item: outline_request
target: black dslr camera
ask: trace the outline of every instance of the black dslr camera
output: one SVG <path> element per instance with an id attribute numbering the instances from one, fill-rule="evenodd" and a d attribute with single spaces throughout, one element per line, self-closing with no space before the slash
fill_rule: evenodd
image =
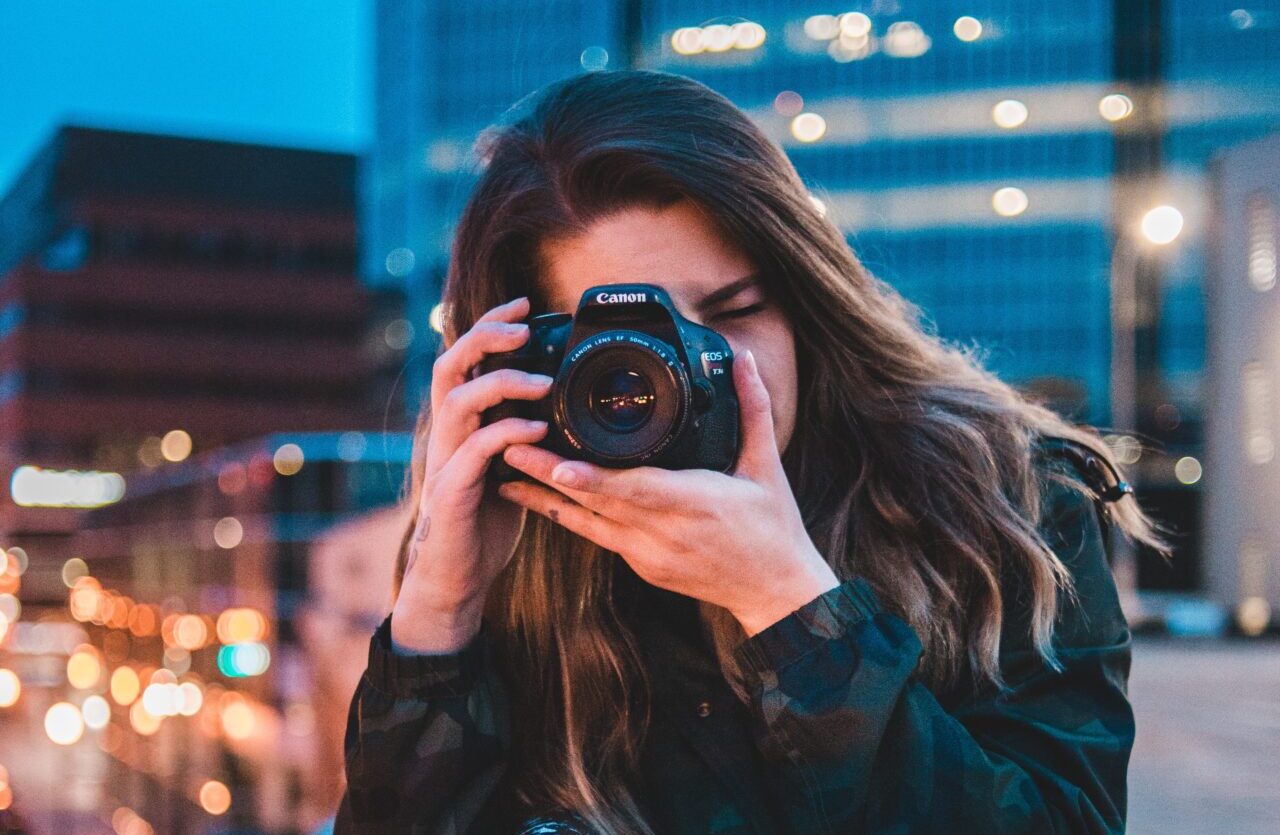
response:
<path id="1" fill-rule="evenodd" d="M 739 406 L 731 375 L 732 355 L 727 341 L 714 330 L 689 322 L 677 312 L 663 288 L 649 284 L 612 284 L 592 286 L 580 299 L 576 315 L 549 313 L 529 318 L 530 338 L 520 349 L 486 356 L 477 367 L 477 375 L 506 366 L 550 376 L 555 380 L 546 396 L 536 401 L 511 399 L 483 412 L 484 425 L 509 416 L 547 421 L 549 431 L 537 445 L 567 458 L 618 468 L 645 465 L 676 469 L 703 468 L 727 472 L 735 463 L 739 450 Z M 500 482 L 529 478 L 495 455 L 488 478 Z"/>

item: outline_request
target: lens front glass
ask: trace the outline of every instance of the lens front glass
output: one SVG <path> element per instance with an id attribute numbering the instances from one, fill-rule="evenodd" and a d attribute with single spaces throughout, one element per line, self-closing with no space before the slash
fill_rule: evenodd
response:
<path id="1" fill-rule="evenodd" d="M 554 416 L 572 445 L 582 450 L 593 460 L 639 465 L 656 456 L 683 435 L 691 409 L 690 383 L 674 349 L 667 342 L 640 331 L 619 329 L 598 333 L 569 354 L 553 404 Z"/>
<path id="2" fill-rule="evenodd" d="M 653 387 L 647 377 L 634 370 L 616 366 L 602 371 L 591 384 L 588 402 L 592 416 L 606 427 L 618 432 L 632 432 L 643 426 L 654 412 L 655 398 Z"/>

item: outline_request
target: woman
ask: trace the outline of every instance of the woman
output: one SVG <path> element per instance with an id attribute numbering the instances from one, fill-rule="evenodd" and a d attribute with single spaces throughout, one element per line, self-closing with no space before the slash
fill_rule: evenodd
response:
<path id="1" fill-rule="evenodd" d="M 840 231 L 818 210 L 786 156 L 726 99 L 684 76 L 645 71 L 589 73 L 557 83 L 521 103 L 480 144 L 484 170 L 458 225 L 445 291 L 446 330 L 413 460 L 410 498 L 419 513 L 403 544 L 395 610 L 372 637 L 369 666 L 353 699 L 346 739 L 348 783 L 336 831 L 496 833 L 558 831 L 607 833 L 1118 832 L 1124 828 L 1126 767 L 1134 730 L 1126 692 L 1130 640 L 1104 556 L 1104 521 L 1142 542 L 1160 545 L 1146 517 L 1115 481 L 1109 450 L 1094 432 L 1065 423 L 920 327 L 915 310 L 856 261 Z M 471 375 L 481 357 L 524 344 L 529 314 L 575 311 L 580 293 L 596 283 L 660 283 L 683 316 L 722 333 L 736 353 L 732 375 L 741 405 L 742 451 L 732 471 L 597 468 L 537 447 L 547 425 L 510 418 L 482 425 L 482 411 L 503 400 L 545 397 L 552 380 L 510 370 Z M 496 455 L 531 477 L 492 491 L 483 476 Z"/>

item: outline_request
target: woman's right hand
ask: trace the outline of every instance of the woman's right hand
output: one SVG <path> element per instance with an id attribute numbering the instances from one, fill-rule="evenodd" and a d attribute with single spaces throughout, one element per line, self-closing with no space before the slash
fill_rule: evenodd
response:
<path id="1" fill-rule="evenodd" d="M 471 378 L 472 370 L 486 354 L 514 350 L 528 341 L 529 326 L 519 321 L 527 315 L 529 303 L 525 296 L 488 310 L 434 362 L 431 389 L 431 422 L 428 434 L 424 479 L 402 585 L 391 618 L 391 636 L 398 648 L 417 653 L 448 653 L 463 647 L 479 630 L 481 613 L 490 585 L 512 556 L 527 510 L 505 500 L 486 486 L 485 473 L 491 458 L 515 443 L 536 444 L 547 432 L 546 422 L 509 417 L 481 426 L 481 414 L 506 399 L 536 400 L 548 394 L 552 378 L 509 368 L 499 369 Z"/>

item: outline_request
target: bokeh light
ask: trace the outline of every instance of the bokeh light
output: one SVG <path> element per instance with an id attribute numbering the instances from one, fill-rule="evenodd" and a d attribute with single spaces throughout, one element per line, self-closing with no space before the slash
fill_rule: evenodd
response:
<path id="1" fill-rule="evenodd" d="M 1251 596 L 1241 601 L 1236 611 L 1236 622 L 1243 634 L 1250 636 L 1257 636 L 1262 634 L 1269 625 L 1271 617 L 1271 606 L 1265 598 L 1258 596 Z"/>
<path id="2" fill-rule="evenodd" d="M 342 460 L 348 462 L 360 461 L 369 446 L 364 433 L 353 431 L 341 433 L 336 444 L 338 457 Z"/>
<path id="3" fill-rule="evenodd" d="M 806 35 L 811 39 L 821 41 L 835 39 L 840 33 L 840 20 L 833 14 L 819 14 L 808 17 L 804 22 L 803 29 Z"/>
<path id="4" fill-rule="evenodd" d="M 992 205 L 996 213 L 1004 217 L 1013 217 L 1021 214 L 1028 208 L 1029 202 L 1028 197 L 1024 191 L 1015 187 L 1003 187 L 994 192 L 992 196 Z"/>
<path id="5" fill-rule="evenodd" d="M 256 724 L 256 720 L 251 706 L 241 698 L 228 700 L 220 706 L 219 716 L 224 733 L 232 739 L 241 740 L 249 738 L 253 734 Z"/>
<path id="6" fill-rule="evenodd" d="M 872 29 L 872 21 L 864 12 L 849 12 L 838 16 L 838 34 L 843 37 L 860 38 L 869 35 Z"/>
<path id="7" fill-rule="evenodd" d="M 130 723 L 133 729 L 141 735 L 148 736 L 155 734 L 159 729 L 163 721 L 162 717 L 152 713 L 147 709 L 143 701 L 140 699 L 132 703 L 129 713 Z"/>
<path id="8" fill-rule="evenodd" d="M 983 28 L 982 23 L 977 19 L 971 16 L 961 16 L 954 21 L 953 28 L 953 32 L 958 39 L 964 42 L 972 42 L 977 40 L 982 36 Z"/>
<path id="9" fill-rule="evenodd" d="M 273 457 L 273 464 L 276 471 L 283 476 L 291 476 L 296 474 L 302 469 L 304 462 L 304 455 L 302 449 L 295 443 L 286 443 L 277 448 Z"/>
<path id="10" fill-rule="evenodd" d="M 117 835 L 153 835 L 153 827 L 129 807 L 118 807 L 112 815 L 111 822 L 113 828 Z"/>
<path id="11" fill-rule="evenodd" d="M 82 576 L 75 583 L 70 595 L 68 603 L 70 611 L 74 619 L 81 622 L 86 622 L 98 619 L 101 613 L 103 598 L 100 584 L 94 577 Z"/>
<path id="12" fill-rule="evenodd" d="M 256 642 L 248 642 L 222 646 L 218 652 L 217 661 L 220 672 L 229 677 L 247 677 L 260 675 L 266 671 L 270 662 L 270 654 L 266 645 Z"/>
<path id="13" fill-rule="evenodd" d="M 139 696 L 141 684 L 138 674 L 132 667 L 122 666 L 115 669 L 111 675 L 109 689 L 112 699 L 118 704 L 125 706 L 132 704 Z"/>
<path id="14" fill-rule="evenodd" d="M 173 633 L 174 643 L 179 647 L 188 651 L 192 651 L 202 648 L 207 642 L 209 637 L 206 623 L 200 616 L 188 614 L 178 617 L 173 626 Z"/>
<path id="15" fill-rule="evenodd" d="M 444 327 L 444 307 L 443 303 L 437 303 L 431 309 L 428 316 L 429 326 L 438 333 L 443 333 Z"/>
<path id="16" fill-rule="evenodd" d="M 216 635 L 222 644 L 233 644 L 251 641 L 260 641 L 266 637 L 268 628 L 267 620 L 261 612 L 247 607 L 237 607 L 224 610 L 218 617 L 216 625 Z"/>
<path id="17" fill-rule="evenodd" d="M 87 645 L 81 645 L 68 659 L 66 673 L 69 684 L 76 689 L 90 689 L 96 687 L 101 679 L 102 673 L 102 666 L 96 649 Z"/>
<path id="18" fill-rule="evenodd" d="M 192 681 L 187 681 L 178 685 L 179 692 L 177 700 L 178 706 L 178 713 L 185 716 L 193 716 L 200 711 L 204 701 L 204 694 L 199 685 Z"/>
<path id="19" fill-rule="evenodd" d="M 87 698 L 82 705 L 81 710 L 85 725 L 92 729 L 99 730 L 105 727 L 110 719 L 110 704 L 101 696 L 95 694 Z"/>
<path id="20" fill-rule="evenodd" d="M 77 557 L 69 559 L 64 563 L 61 574 L 62 581 L 66 587 L 71 588 L 75 586 L 77 580 L 89 574 L 89 570 L 86 562 L 82 559 Z"/>
<path id="21" fill-rule="evenodd" d="M 202 808 L 211 815 L 222 815 L 230 808 L 231 796 L 229 789 L 225 784 L 215 780 L 210 780 L 203 784 L 199 792 L 199 801 Z"/>
<path id="22" fill-rule="evenodd" d="M 385 267 L 388 273 L 393 276 L 402 278 L 410 274 L 414 268 L 416 261 L 415 253 L 407 247 L 397 247 L 389 252 L 385 260 Z"/>
<path id="23" fill-rule="evenodd" d="M 1170 243 L 1178 237 L 1182 230 L 1184 222 L 1183 215 L 1177 208 L 1167 205 L 1162 205 L 1149 210 L 1143 217 L 1141 223 L 1141 230 L 1146 239 L 1155 244 L 1162 245 Z"/>
<path id="24" fill-rule="evenodd" d="M 185 460 L 191 453 L 193 447 L 192 438 L 185 430 L 175 429 L 166 433 L 161 440 L 160 450 L 164 459 L 170 462 L 179 462 Z"/>
<path id="25" fill-rule="evenodd" d="M 19 620 L 22 608 L 20 600 L 14 594 L 6 592 L 0 592 L 0 617 L 5 618 L 8 623 L 13 623 Z"/>
<path id="26" fill-rule="evenodd" d="M 598 71 L 606 69 L 608 65 L 610 57 L 608 51 L 604 47 L 596 45 L 588 47 L 582 51 L 579 57 L 580 66 L 585 70 L 589 72 Z"/>
<path id="27" fill-rule="evenodd" d="M 0 668 L 0 708 L 7 708 L 16 704 L 21 696 L 22 686 L 20 678 L 13 670 Z"/>
<path id="28" fill-rule="evenodd" d="M 46 733 L 50 740 L 59 745 L 72 745 L 82 737 L 84 730 L 84 721 L 79 709 L 74 705 L 68 702 L 59 702 L 50 707 L 46 713 L 44 723 Z"/>
<path id="29" fill-rule="evenodd" d="M 217 546 L 224 549 L 232 549 L 240 545 L 243 539 L 243 526 L 237 518 L 228 516 L 221 519 L 215 524 L 213 534 L 214 540 Z"/>
<path id="30" fill-rule="evenodd" d="M 999 102 L 992 108 L 992 117 L 997 126 L 1006 129 L 1010 129 L 1018 127 L 1025 123 L 1028 117 L 1028 109 L 1023 102 L 1012 99 L 1007 99 Z"/>
<path id="31" fill-rule="evenodd" d="M 248 482 L 248 474 L 247 469 L 241 462 L 231 462 L 222 466 L 218 475 L 218 488 L 225 495 L 236 495 L 243 491 Z"/>
<path id="32" fill-rule="evenodd" d="M 24 549 L 15 546 L 6 550 L 0 550 L 0 575 L 16 578 L 21 577 L 25 572 L 29 564 L 29 559 Z"/>
<path id="33" fill-rule="evenodd" d="M 823 137 L 827 130 L 827 124 L 825 119 L 817 113 L 808 112 L 797 115 L 792 121 L 790 127 L 791 133 L 797 140 L 807 143 L 815 142 Z"/>
<path id="34" fill-rule="evenodd" d="M 1101 116 L 1108 121 L 1116 122 L 1126 118 L 1132 114 L 1134 109 L 1134 104 L 1128 96 L 1121 94 L 1108 94 L 1100 99 L 1098 108 Z"/>
<path id="35" fill-rule="evenodd" d="M 1175 465 L 1175 475 L 1179 482 L 1186 485 L 1191 485 L 1199 482 L 1203 474 L 1203 468 L 1199 460 L 1194 457 L 1189 456 L 1185 456 L 1178 459 Z"/>

